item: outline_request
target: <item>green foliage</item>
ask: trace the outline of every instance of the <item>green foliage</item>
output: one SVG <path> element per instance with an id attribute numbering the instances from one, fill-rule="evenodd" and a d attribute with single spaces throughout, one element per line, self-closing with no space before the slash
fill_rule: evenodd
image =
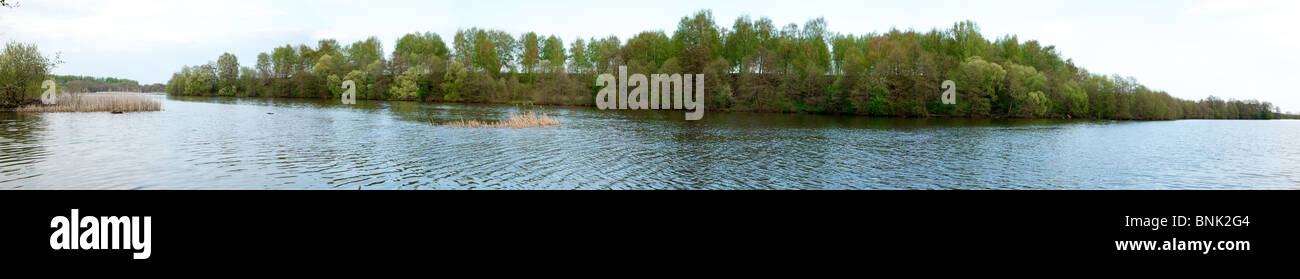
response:
<path id="1" fill-rule="evenodd" d="M 1086 91 L 1081 87 L 1072 81 L 1064 85 L 1063 90 L 1065 97 L 1063 101 L 1066 112 L 1072 117 L 1085 117 L 1089 114 L 1090 108 L 1089 97 Z"/>
<path id="2" fill-rule="evenodd" d="M 449 50 L 439 35 L 429 32 L 423 33 L 415 33 L 407 34 L 398 40 L 394 48 L 393 57 L 393 61 L 402 61 L 409 65 L 426 65 L 431 64 L 434 59 L 440 59 L 448 56 Z"/>
<path id="3" fill-rule="evenodd" d="M 468 81 L 469 69 L 458 61 L 453 62 L 449 63 L 444 83 L 440 85 L 445 93 L 443 96 L 443 100 L 453 102 L 464 101 L 464 99 L 461 95 L 461 93 L 469 88 L 465 85 Z"/>
<path id="4" fill-rule="evenodd" d="M 579 38 L 570 45 L 570 54 L 572 69 L 577 72 L 581 73 L 585 73 L 590 71 L 592 67 L 592 63 L 588 56 L 586 44 L 585 40 Z"/>
<path id="5" fill-rule="evenodd" d="M 238 84 L 239 70 L 239 63 L 235 55 L 229 53 L 225 53 L 219 57 L 217 61 L 217 66 L 218 76 L 223 90 L 227 87 L 234 87 Z M 232 91 L 236 89 L 229 89 Z"/>
<path id="6" fill-rule="evenodd" d="M 382 44 L 377 37 L 372 36 L 362 41 L 355 42 L 344 49 L 346 61 L 350 69 L 360 69 L 384 58 L 384 52 Z"/>
<path id="7" fill-rule="evenodd" d="M 418 79 L 420 79 L 419 71 L 414 68 L 410 68 L 402 75 L 398 76 L 393 87 L 389 89 L 391 98 L 398 100 L 416 100 L 419 96 L 419 92 L 420 88 L 418 84 Z"/>
<path id="8" fill-rule="evenodd" d="M 435 101 L 593 105 L 595 76 L 627 66 L 632 73 L 664 73 L 705 74 L 708 109 L 920 117 L 930 116 L 1092 118 L 1105 119 L 1258 118 L 1290 117 L 1268 103 L 1252 100 L 1222 100 L 1215 97 L 1190 102 L 1141 85 L 1134 78 L 1093 74 L 1066 59 L 1052 46 L 1010 35 L 990 41 L 973 21 L 955 22 L 951 28 L 920 31 L 891 29 L 884 33 L 844 34 L 830 32 L 824 17 L 778 26 L 769 18 L 737 17 L 727 29 L 719 26 L 708 9 L 681 18 L 675 31 L 644 31 L 624 41 L 617 37 L 577 39 L 566 46 L 562 38 L 529 32 L 515 36 L 499 30 L 472 28 L 457 30 L 449 47 L 437 33 L 413 32 L 398 39 L 389 58 L 376 36 L 343 46 L 333 39 L 320 40 L 315 47 L 285 45 L 258 55 L 255 67 L 240 67 L 233 55 L 222 55 L 212 64 L 181 68 L 163 88 L 170 94 L 293 97 L 339 97 L 341 81 L 356 81 L 358 98 Z M 958 104 L 949 106 L 939 102 L 943 80 L 955 80 Z"/>
<path id="9" fill-rule="evenodd" d="M 552 35 L 547 38 L 543 47 L 541 59 L 546 62 L 551 71 L 563 71 L 565 62 L 567 58 L 565 52 L 563 41 Z"/>
<path id="10" fill-rule="evenodd" d="M 367 78 L 367 77 L 364 73 L 358 70 L 353 70 L 344 76 L 343 80 L 353 80 L 356 86 L 355 91 L 357 98 L 366 98 L 363 96 L 370 96 L 369 91 L 370 86 L 373 82 Z"/>
<path id="11" fill-rule="evenodd" d="M 59 61 L 57 57 L 53 59 L 48 58 L 41 54 L 35 44 L 27 44 L 15 42 L 8 42 L 0 53 L 0 108 L 9 108 L 18 106 L 29 92 L 40 90 L 40 84 L 46 79 L 48 74 Z"/>
<path id="12" fill-rule="evenodd" d="M 523 67 L 525 73 L 534 73 L 538 64 L 539 64 L 541 58 L 538 38 L 535 32 L 527 32 L 521 40 L 524 49 L 523 52 L 521 64 Z"/>
<path id="13" fill-rule="evenodd" d="M 166 89 L 163 84 L 153 84 L 143 85 L 134 80 L 109 77 L 77 76 L 70 75 L 52 75 L 47 77 L 55 81 L 60 92 L 162 92 Z"/>
<path id="14" fill-rule="evenodd" d="M 958 98 L 964 101 L 958 104 L 958 114 L 972 116 L 985 116 L 990 115 L 991 104 L 998 101 L 997 91 L 1004 83 L 1007 73 L 1000 65 L 984 61 L 980 56 L 974 56 L 961 63 L 954 72 L 954 80 L 957 84 Z"/>
<path id="15" fill-rule="evenodd" d="M 271 61 L 273 72 L 273 76 L 277 78 L 287 78 L 297 71 L 296 67 L 298 58 L 297 50 L 290 45 L 285 45 L 285 46 L 275 48 L 271 55 Z"/>
<path id="16" fill-rule="evenodd" d="M 185 86 L 185 95 L 208 95 L 216 92 L 218 79 L 216 71 L 216 66 L 212 63 L 198 66 L 190 69 L 190 74 L 186 77 Z"/>
<path id="17" fill-rule="evenodd" d="M 1046 87 L 1046 77 L 1041 73 L 1032 67 L 1008 63 L 1005 68 L 1008 70 L 1006 80 L 1007 87 L 1006 91 L 1009 96 L 1007 108 L 1009 114 L 1014 116 L 1029 117 L 1036 117 L 1044 115 L 1048 105 L 1045 97 L 1042 92 Z"/>

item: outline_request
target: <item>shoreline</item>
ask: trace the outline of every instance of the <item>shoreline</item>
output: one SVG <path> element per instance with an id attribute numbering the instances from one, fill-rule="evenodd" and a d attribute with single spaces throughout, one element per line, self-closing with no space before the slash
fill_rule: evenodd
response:
<path id="1" fill-rule="evenodd" d="M 862 114 L 843 114 L 808 112 L 786 112 L 766 110 L 730 110 L 705 109 L 709 112 L 735 112 L 773 114 L 841 116 L 848 117 L 883 118 L 914 119 L 985 119 L 989 120 L 1008 119 L 1040 119 L 1063 120 L 1103 120 L 1126 121 L 1162 121 L 1185 120 L 1275 120 L 1300 119 L 1300 115 L 1292 115 L 1282 114 L 1278 117 L 1265 119 L 1266 118 L 1190 118 L 1168 119 L 1114 119 L 1090 117 L 1030 117 L 1008 116 L 972 117 L 953 115 L 929 115 L 925 117 L 899 116 L 878 116 Z M 595 108 L 595 105 L 559 104 L 552 104 L 516 101 L 504 102 L 469 102 L 398 100 L 378 99 L 357 99 L 367 101 L 401 102 L 418 103 L 445 104 L 508 105 L 517 105 L 540 107 Z M 290 97 L 227 96 L 207 95 L 172 95 L 164 93 L 130 93 L 135 94 L 164 95 L 170 97 L 195 97 L 228 98 L 282 99 L 291 100 L 328 100 L 333 98 Z"/>

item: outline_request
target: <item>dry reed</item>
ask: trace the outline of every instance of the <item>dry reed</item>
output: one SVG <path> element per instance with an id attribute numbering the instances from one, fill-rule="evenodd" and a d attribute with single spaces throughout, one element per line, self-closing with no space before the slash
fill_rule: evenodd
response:
<path id="1" fill-rule="evenodd" d="M 459 120 L 444 124 L 443 127 L 456 128 L 521 128 L 542 127 L 557 126 L 562 124 L 559 120 L 544 113 L 540 114 L 536 114 L 532 112 L 522 114 L 510 113 L 508 120 L 496 121 Z"/>
<path id="2" fill-rule="evenodd" d="M 146 95 L 137 95 L 137 93 L 108 93 L 86 94 L 64 94 L 59 94 L 54 105 L 31 105 L 18 108 L 18 112 L 122 112 L 161 111 L 161 102 Z"/>

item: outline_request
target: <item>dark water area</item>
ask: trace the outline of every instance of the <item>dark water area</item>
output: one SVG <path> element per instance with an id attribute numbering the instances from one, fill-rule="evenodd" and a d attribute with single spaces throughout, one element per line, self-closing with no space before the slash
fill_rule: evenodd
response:
<path id="1" fill-rule="evenodd" d="M 336 100 L 229 98 L 155 96 L 164 101 L 162 112 L 26 114 L 0 111 L 0 189 L 656 189 L 1300 189 L 1300 121 L 1222 120 L 1142 121 L 935 119 L 872 118 L 818 115 L 707 112 L 701 121 L 684 121 L 684 111 L 601 111 L 593 108 L 361 101 L 356 105 L 342 105 Z M 465 119 L 494 120 L 521 111 L 546 112 L 564 123 L 554 128 L 505 129 L 458 129 L 429 124 Z"/>

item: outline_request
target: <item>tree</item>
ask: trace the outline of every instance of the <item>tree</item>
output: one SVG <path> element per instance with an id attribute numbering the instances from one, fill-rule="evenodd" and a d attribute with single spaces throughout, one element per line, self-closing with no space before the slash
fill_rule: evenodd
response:
<path id="1" fill-rule="evenodd" d="M 1072 117 L 1084 117 L 1088 115 L 1090 110 L 1089 96 L 1085 90 L 1073 81 L 1069 81 L 1063 86 L 1064 102 L 1064 106 L 1068 114 Z"/>
<path id="2" fill-rule="evenodd" d="M 407 34 L 397 41 L 392 55 L 394 63 L 402 63 L 398 67 L 407 66 L 413 66 L 419 68 L 424 68 L 430 66 L 436 60 L 442 59 L 448 55 L 448 50 L 445 44 L 439 35 L 429 32 L 423 33 L 413 33 Z M 401 68 L 402 71 L 407 68 Z"/>
<path id="3" fill-rule="evenodd" d="M 1043 115 L 1047 110 L 1049 106 L 1045 97 L 1042 92 L 1046 87 L 1046 77 L 1042 74 L 1032 67 L 1010 63 L 1006 65 L 1007 72 L 1006 91 L 1009 94 L 1008 113 L 1016 116 L 1035 117 Z"/>
<path id="4" fill-rule="evenodd" d="M 342 80 L 352 80 L 355 84 L 355 93 L 358 98 L 365 98 L 371 95 L 369 93 L 372 82 L 361 70 L 352 70 L 344 76 Z M 331 88 L 340 86 L 342 81 L 338 84 L 332 83 L 330 84 Z"/>
<path id="5" fill-rule="evenodd" d="M 745 72 L 749 70 L 743 62 L 744 58 L 751 55 L 757 51 L 762 42 L 759 36 L 759 31 L 748 15 L 744 15 L 736 19 L 731 30 L 725 38 L 722 56 L 727 59 L 732 65 L 736 65 L 740 68 L 738 72 Z"/>
<path id="6" fill-rule="evenodd" d="M 0 108 L 16 107 L 20 104 L 28 91 L 37 88 L 55 66 L 61 62 L 57 56 L 52 59 L 41 54 L 35 44 L 27 44 L 15 42 L 8 42 L 0 53 Z"/>
<path id="7" fill-rule="evenodd" d="M 955 71 L 958 94 L 958 113 L 970 116 L 985 116 L 990 115 L 993 103 L 998 102 L 997 90 L 1001 88 L 1006 78 L 1007 73 L 1000 65 L 988 62 L 978 56 L 974 56 L 961 63 Z"/>
<path id="8" fill-rule="evenodd" d="M 589 58 L 587 51 L 586 42 L 582 39 L 578 37 L 570 46 L 570 56 L 572 63 L 571 70 L 572 68 L 575 72 L 586 73 L 590 71 L 592 67 L 592 63 Z"/>
<path id="9" fill-rule="evenodd" d="M 348 46 L 345 50 L 349 69 L 363 69 L 374 62 L 384 58 L 384 52 L 382 44 L 377 37 L 371 36 L 365 40 L 356 42 Z"/>
<path id="10" fill-rule="evenodd" d="M 497 46 L 491 38 L 487 37 L 485 31 L 480 33 L 474 44 L 474 65 L 483 71 L 488 73 L 495 78 L 500 75 L 502 66 L 501 60 L 497 52 Z"/>
<path id="11" fill-rule="evenodd" d="M 242 91 L 240 96 L 253 96 L 258 89 L 257 83 L 256 70 L 250 67 L 242 66 L 240 69 L 240 75 L 238 83 L 244 90 Z"/>
<path id="12" fill-rule="evenodd" d="M 217 59 L 217 69 L 221 87 L 223 91 L 227 88 L 232 88 L 231 90 L 239 84 L 238 78 L 239 78 L 240 65 L 235 55 L 228 53 L 224 53 Z"/>
<path id="13" fill-rule="evenodd" d="M 692 16 L 682 17 L 673 36 L 674 49 L 684 66 L 684 71 L 694 73 L 701 73 L 708 64 L 712 62 L 714 57 L 721 54 L 722 46 L 721 33 L 713 18 L 711 10 L 701 10 Z"/>
<path id="14" fill-rule="evenodd" d="M 420 71 L 414 68 L 409 69 L 403 74 L 397 77 L 395 84 L 390 90 L 390 96 L 397 100 L 418 100 L 420 89 L 417 82 L 420 77 Z"/>
<path id="15" fill-rule="evenodd" d="M 186 95 L 194 95 L 199 96 L 206 95 L 210 95 L 215 92 L 218 85 L 218 77 L 216 71 L 216 67 L 215 63 L 209 62 L 209 63 L 191 68 L 191 72 L 187 77 L 185 88 Z"/>
<path id="16" fill-rule="evenodd" d="M 455 102 L 458 101 L 463 101 L 464 99 L 460 93 L 469 87 L 465 85 L 468 83 L 469 73 L 468 68 L 458 61 L 454 61 L 448 64 L 448 68 L 444 82 L 440 85 L 445 93 L 442 100 Z"/>
<path id="17" fill-rule="evenodd" d="M 546 38 L 543 48 L 542 46 L 542 60 L 547 62 L 549 69 L 554 72 L 563 72 L 564 67 L 564 63 L 566 59 L 563 41 L 553 35 Z"/>
<path id="18" fill-rule="evenodd" d="M 256 67 L 259 73 L 259 78 L 270 78 L 275 76 L 274 67 L 271 61 L 270 55 L 264 52 L 263 52 L 258 55 Z"/>
<path id="19" fill-rule="evenodd" d="M 622 53 L 630 72 L 647 73 L 653 72 L 660 68 L 668 59 L 678 55 L 673 50 L 672 42 L 666 34 L 660 31 L 652 32 L 642 32 L 628 40 L 625 46 L 622 47 Z"/>
<path id="20" fill-rule="evenodd" d="M 537 36 L 534 32 L 529 32 L 522 36 L 521 41 L 524 47 L 521 64 L 523 67 L 525 73 L 531 73 L 535 72 L 537 66 L 541 60 L 539 42 Z"/>
<path id="21" fill-rule="evenodd" d="M 272 51 L 271 58 L 271 62 L 274 75 L 277 78 L 287 78 L 295 73 L 298 57 L 297 50 L 290 45 L 284 45 L 286 46 L 276 48 Z"/>
<path id="22" fill-rule="evenodd" d="M 988 47 L 988 42 L 981 34 L 978 26 L 973 21 L 967 20 L 960 22 L 954 23 L 953 27 L 947 33 L 948 37 L 951 41 L 951 46 L 946 49 L 949 55 L 953 55 L 960 59 L 966 59 L 970 57 L 985 55 Z"/>

